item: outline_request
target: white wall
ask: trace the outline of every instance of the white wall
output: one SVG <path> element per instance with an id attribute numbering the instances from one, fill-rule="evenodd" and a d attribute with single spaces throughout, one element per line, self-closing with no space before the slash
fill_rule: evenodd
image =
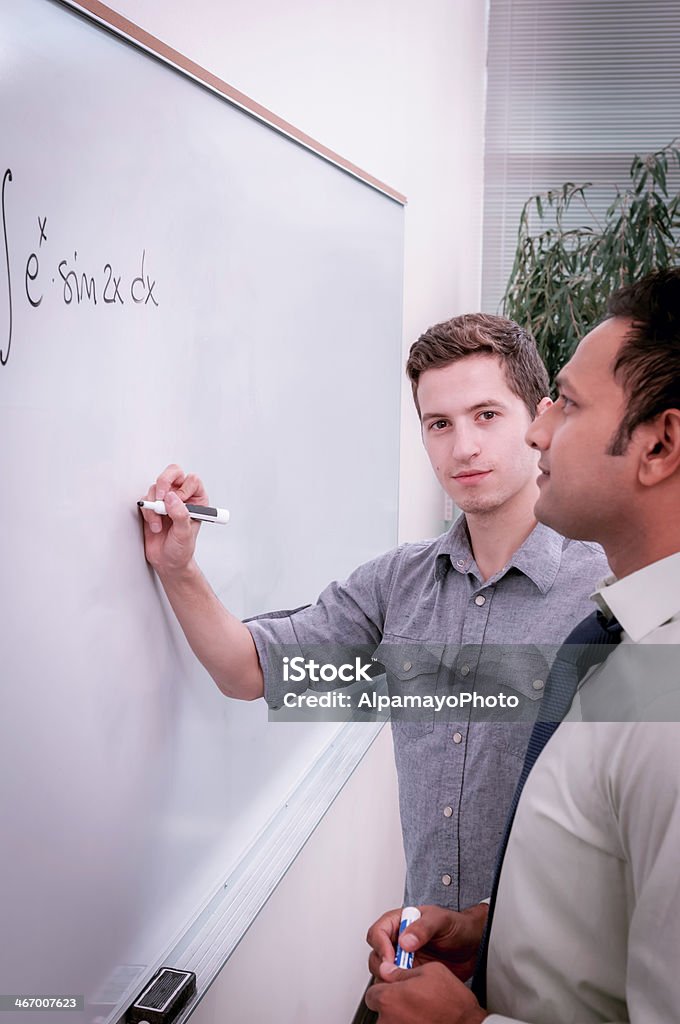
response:
<path id="1" fill-rule="evenodd" d="M 350 1024 L 368 979 L 366 933 L 368 927 L 384 910 L 400 904 L 404 867 L 395 801 L 390 729 L 384 728 L 350 782 L 346 785 L 264 908 L 191 1018 L 193 1024 Z M 359 773 L 364 779 L 357 785 Z"/>
<path id="2" fill-rule="evenodd" d="M 453 314 L 479 309 L 486 14 L 482 0 L 251 0 L 109 0 L 118 11 L 337 152 L 407 195 L 403 355 L 424 328 Z M 403 870 L 390 739 L 385 730 L 242 942 L 192 1020 L 199 1024 L 229 1021 L 344 1024 L 350 1020 L 366 976 L 363 934 L 379 909 L 400 903 Z M 433 535 L 441 529 L 442 501 L 422 450 L 408 386 L 404 385 L 399 536 L 405 541 Z M 288 967 L 275 966 L 275 956 L 282 956 Z"/>

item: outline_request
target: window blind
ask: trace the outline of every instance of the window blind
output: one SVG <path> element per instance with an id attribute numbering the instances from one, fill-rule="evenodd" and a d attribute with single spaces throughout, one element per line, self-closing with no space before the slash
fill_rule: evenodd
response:
<path id="1" fill-rule="evenodd" d="M 482 309 L 497 312 L 512 265 L 521 210 L 528 196 L 569 182 L 595 184 L 588 203 L 600 217 L 614 197 L 613 183 L 626 184 L 633 155 L 656 151 L 680 135 L 680 2 L 676 0 L 489 0 L 482 290 Z M 669 177 L 669 189 L 680 189 L 680 173 Z"/>

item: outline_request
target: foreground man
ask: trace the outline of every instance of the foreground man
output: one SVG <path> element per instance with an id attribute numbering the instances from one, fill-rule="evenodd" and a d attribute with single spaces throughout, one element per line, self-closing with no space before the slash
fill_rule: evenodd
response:
<path id="1" fill-rule="evenodd" d="M 461 982 L 471 974 L 484 927 L 483 905 L 458 914 L 431 906 L 403 941 L 404 948 L 420 950 L 420 966 L 408 973 L 390 967 L 396 915 L 387 914 L 370 929 L 371 969 L 382 979 L 365 996 L 384 1024 L 427 1020 L 431 1024 L 498 1024 L 519 1021 L 534 1024 L 616 1023 L 665 1024 L 679 1019 L 680 989 L 676 958 L 680 944 L 680 733 L 675 648 L 680 639 L 680 269 L 653 274 L 611 297 L 608 319 L 586 337 L 559 378 L 560 399 L 530 426 L 526 439 L 541 452 L 537 518 L 567 535 L 601 542 L 616 578 L 598 591 L 597 604 L 623 626 L 622 641 L 606 662 L 586 676 L 567 716 L 540 751 L 521 792 L 505 852 L 490 921 L 487 964 L 482 957 L 473 988 L 486 996 L 487 1011 Z"/>

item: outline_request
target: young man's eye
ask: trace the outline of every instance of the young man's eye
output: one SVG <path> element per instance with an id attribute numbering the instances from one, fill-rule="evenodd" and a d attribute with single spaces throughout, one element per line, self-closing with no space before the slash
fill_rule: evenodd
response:
<path id="1" fill-rule="evenodd" d="M 449 423 L 444 419 L 438 419 L 440 420 L 433 421 L 430 426 L 430 430 L 441 430 L 445 428 Z"/>
<path id="2" fill-rule="evenodd" d="M 575 406 L 574 401 L 563 394 L 559 394 L 558 401 L 561 402 L 563 408 L 567 408 Z"/>
<path id="3" fill-rule="evenodd" d="M 480 414 L 480 418 L 487 422 L 488 422 L 496 418 L 498 414 L 494 411 L 490 410 L 485 410 Z"/>

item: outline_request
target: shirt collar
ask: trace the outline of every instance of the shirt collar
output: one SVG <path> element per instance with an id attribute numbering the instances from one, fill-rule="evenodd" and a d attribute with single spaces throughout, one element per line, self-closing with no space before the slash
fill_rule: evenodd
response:
<path id="1" fill-rule="evenodd" d="M 561 562 L 563 538 L 544 524 L 538 523 L 523 543 L 513 555 L 508 565 L 495 578 L 505 574 L 510 568 L 514 568 L 526 575 L 544 595 L 550 589 L 558 573 Z M 435 576 L 438 581 L 442 580 L 452 566 L 458 573 L 467 574 L 476 565 L 469 538 L 465 516 L 461 514 L 444 537 L 435 563 Z"/>
<path id="2" fill-rule="evenodd" d="M 680 614 L 680 551 L 646 566 L 619 580 L 610 575 L 592 596 L 594 600 L 605 613 L 616 617 L 631 640 L 636 643 L 668 621 Z"/>
<path id="3" fill-rule="evenodd" d="M 474 564 L 474 556 L 471 548 L 464 514 L 460 514 L 454 522 L 448 532 L 443 535 L 440 546 L 440 550 L 435 563 L 435 576 L 438 582 L 442 582 L 452 565 L 459 573 L 467 573 Z"/>

